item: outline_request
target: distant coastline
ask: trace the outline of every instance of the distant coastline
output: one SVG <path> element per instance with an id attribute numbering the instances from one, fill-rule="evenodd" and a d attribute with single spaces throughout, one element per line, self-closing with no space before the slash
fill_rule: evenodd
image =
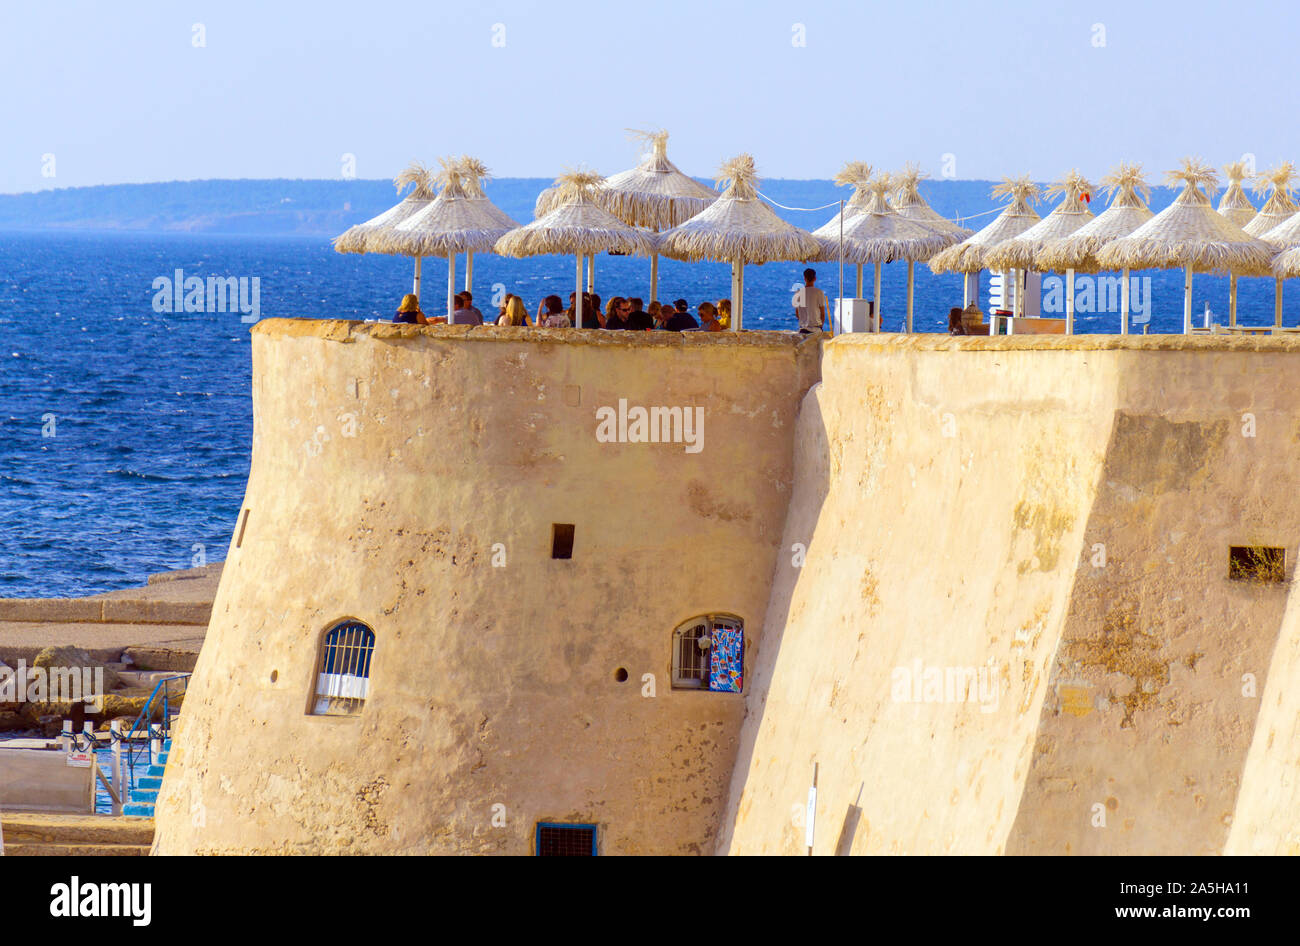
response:
<path id="1" fill-rule="evenodd" d="M 292 235 L 330 237 L 389 208 L 398 199 L 391 180 L 216 179 L 208 180 L 61 188 L 0 196 L 0 231 L 87 231 L 161 234 L 178 233 L 244 236 Z M 936 210 L 946 216 L 982 213 L 999 205 L 989 197 L 991 182 L 971 180 L 926 180 L 921 192 Z M 850 194 L 829 180 L 771 179 L 762 183 L 763 192 L 780 203 L 801 207 L 818 207 Z M 530 220 L 536 196 L 553 180 L 539 177 L 490 179 L 486 189 L 495 203 L 522 224 Z M 817 228 L 833 216 L 834 208 L 811 212 L 779 210 L 782 217 L 806 228 Z M 1150 205 L 1157 211 L 1172 200 L 1174 191 L 1157 187 Z"/>

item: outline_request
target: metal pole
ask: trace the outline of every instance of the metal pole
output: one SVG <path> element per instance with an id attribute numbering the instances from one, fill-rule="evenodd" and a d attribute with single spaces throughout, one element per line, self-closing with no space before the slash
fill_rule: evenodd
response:
<path id="1" fill-rule="evenodd" d="M 883 331 L 880 302 L 881 290 L 881 263 L 877 262 L 874 265 L 873 307 L 875 310 L 875 331 L 879 332 Z"/>
<path id="2" fill-rule="evenodd" d="M 1130 282 L 1129 269 L 1123 269 L 1122 274 L 1121 297 L 1121 335 L 1129 335 Z"/>
<path id="3" fill-rule="evenodd" d="M 416 255 L 415 262 L 413 288 L 413 292 L 418 301 L 421 289 L 421 279 L 422 257 Z"/>
<path id="4" fill-rule="evenodd" d="M 1185 276 L 1184 325 L 1184 334 L 1190 334 L 1192 322 L 1192 266 L 1189 262 L 1185 268 Z"/>
<path id="5" fill-rule="evenodd" d="M 588 293 L 594 293 L 595 289 L 595 253 L 588 255 L 588 265 L 587 288 Z"/>
<path id="6" fill-rule="evenodd" d="M 122 781 L 121 737 L 122 733 L 122 723 L 120 719 L 113 719 L 110 724 L 110 730 L 112 737 L 111 780 L 118 798 L 113 805 L 113 815 L 121 815 L 121 799 L 125 798 Z"/>
<path id="7" fill-rule="evenodd" d="M 450 323 L 452 314 L 455 310 L 455 280 L 457 269 L 457 258 L 455 253 L 449 253 L 449 260 L 448 287 L 448 322 Z"/>
<path id="8" fill-rule="evenodd" d="M 914 261 L 910 259 L 907 262 L 907 295 L 906 326 L 905 331 L 910 334 L 913 330 L 913 305 L 914 283 Z"/>
<path id="9" fill-rule="evenodd" d="M 1066 278 L 1066 334 L 1074 334 L 1074 269 L 1067 269 Z"/>
<path id="10" fill-rule="evenodd" d="M 583 328 L 583 270 L 584 258 L 582 254 L 576 255 L 576 282 L 575 305 L 575 326 L 579 328 Z"/>
<path id="11" fill-rule="evenodd" d="M 472 251 L 467 251 L 467 260 L 465 273 L 464 288 L 465 291 L 472 291 L 473 267 L 474 255 Z"/>

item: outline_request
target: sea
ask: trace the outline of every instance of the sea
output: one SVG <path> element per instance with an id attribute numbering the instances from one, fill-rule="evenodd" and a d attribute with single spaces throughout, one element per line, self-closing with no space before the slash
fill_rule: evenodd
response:
<path id="1" fill-rule="evenodd" d="M 223 559 L 242 499 L 251 456 L 250 325 L 239 311 L 212 314 L 158 311 L 156 280 L 174 275 L 258 278 L 259 317 L 387 320 L 412 282 L 413 261 L 402 257 L 339 255 L 325 236 L 221 236 L 178 233 L 0 231 L 0 597 L 80 596 L 143 584 L 149 574 Z M 483 254 L 474 260 L 475 303 L 488 315 L 493 293 L 516 292 L 533 308 L 549 292 L 566 296 L 575 283 L 572 257 L 509 259 Z M 771 263 L 746 269 L 746 328 L 793 331 L 792 291 L 801 281 L 802 264 Z M 729 266 L 660 260 L 660 299 L 686 298 L 692 306 L 731 295 Z M 916 266 L 914 329 L 921 332 L 945 332 L 949 306 L 961 304 L 961 277 L 936 275 Z M 648 295 L 649 261 L 630 257 L 598 256 L 595 287 L 602 297 Z M 1182 331 L 1182 273 L 1134 273 L 1150 279 L 1150 332 Z M 1273 280 L 1244 278 L 1238 286 L 1241 322 L 1272 324 Z M 900 330 L 905 305 L 906 264 L 883 267 L 882 304 L 886 331 Z M 1207 304 L 1225 321 L 1228 279 L 1197 275 L 1193 295 L 1197 319 Z M 446 261 L 423 262 L 424 305 L 445 298 Z M 1117 314 L 1079 313 L 1076 325 L 1080 333 L 1118 332 Z M 833 299 L 838 292 L 839 266 L 819 263 L 819 283 Z M 1293 291 L 1285 307 L 1285 324 L 1300 323 L 1300 293 Z M 846 295 L 853 295 L 853 268 L 844 268 Z M 809 220 L 782 212 L 806 227 Z"/>

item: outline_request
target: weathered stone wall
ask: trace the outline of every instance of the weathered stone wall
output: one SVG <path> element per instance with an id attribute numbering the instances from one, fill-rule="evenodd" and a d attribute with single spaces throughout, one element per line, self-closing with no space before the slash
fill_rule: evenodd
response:
<path id="1" fill-rule="evenodd" d="M 816 767 L 818 790 L 815 853 L 1213 853 L 1228 849 L 1294 850 L 1296 842 L 1296 702 L 1277 675 L 1293 676 L 1297 649 L 1294 617 L 1276 659 L 1271 656 L 1283 622 L 1300 532 L 1298 345 L 1288 339 L 1144 338 L 978 339 L 854 337 L 826 346 L 823 383 L 806 397 L 796 443 L 797 481 L 757 663 L 720 851 L 802 853 L 802 812 Z M 991 667 L 1000 686 L 967 701 L 906 686 L 918 662 L 923 670 Z M 1229 545 L 1286 547 L 1288 566 L 1284 584 L 1229 581 Z M 795 569 L 785 549 L 808 542 L 807 564 Z M 1251 741 L 1261 703 L 1272 726 Z"/>
<path id="2" fill-rule="evenodd" d="M 671 689 L 671 632 L 682 620 L 722 610 L 745 618 L 751 660 L 763 650 L 759 634 L 792 480 L 792 431 L 801 396 L 818 377 L 818 342 L 765 332 L 734 336 L 447 328 L 271 320 L 254 328 L 254 444 L 247 492 L 157 809 L 156 852 L 297 852 L 530 853 L 536 821 L 595 822 L 601 853 L 708 853 L 715 844 L 744 708 L 742 696 Z M 377 637 L 368 702 L 355 719 L 308 716 L 321 634 L 349 616 L 371 625 Z M 621 398 L 633 405 L 704 406 L 704 450 L 688 454 L 682 444 L 599 444 L 594 411 Z M 572 560 L 550 559 L 552 523 L 577 526 Z M 645 674 L 654 675 L 655 696 L 643 696 Z"/>

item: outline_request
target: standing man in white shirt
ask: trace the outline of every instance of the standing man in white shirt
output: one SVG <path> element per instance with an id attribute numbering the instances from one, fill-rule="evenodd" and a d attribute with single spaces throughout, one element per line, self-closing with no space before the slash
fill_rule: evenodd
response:
<path id="1" fill-rule="evenodd" d="M 797 290 L 794 297 L 795 312 L 798 320 L 800 333 L 809 333 L 824 330 L 828 309 L 828 301 L 824 292 L 815 286 L 816 274 L 814 269 L 808 268 L 803 271 L 804 286 Z"/>

